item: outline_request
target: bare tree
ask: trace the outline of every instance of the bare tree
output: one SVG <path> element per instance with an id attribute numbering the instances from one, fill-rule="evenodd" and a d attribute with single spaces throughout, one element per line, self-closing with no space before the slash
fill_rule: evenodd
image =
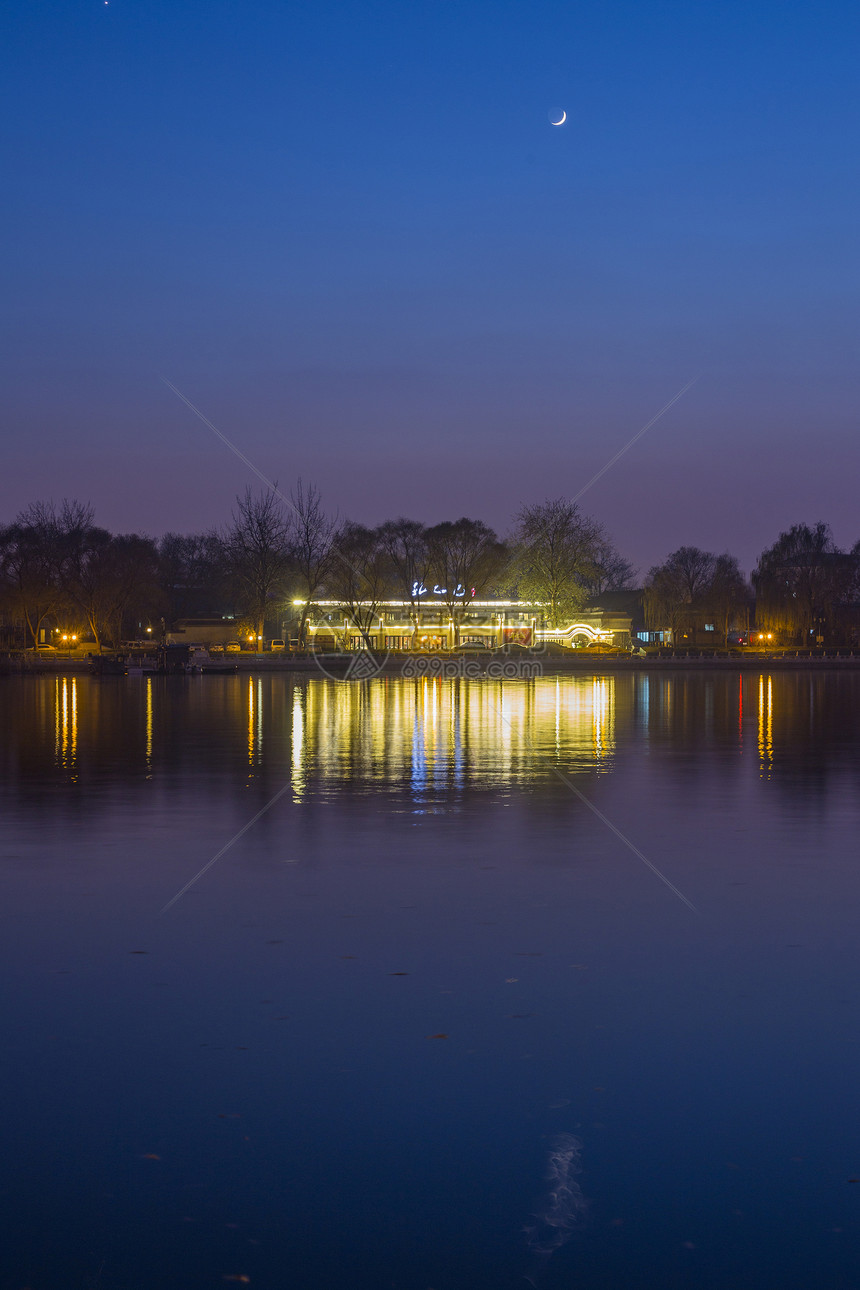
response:
<path id="1" fill-rule="evenodd" d="M 707 594 L 709 606 L 716 622 L 719 626 L 725 645 L 728 645 L 729 632 L 737 626 L 748 627 L 748 608 L 750 596 L 750 588 L 739 567 L 737 559 L 726 552 L 716 558 L 711 584 Z"/>
<path id="2" fill-rule="evenodd" d="M 675 640 L 685 630 L 693 629 L 702 617 L 713 618 L 719 625 L 726 644 L 731 628 L 746 623 L 749 588 L 734 557 L 726 553 L 718 556 L 687 545 L 670 554 L 664 564 L 651 569 L 646 581 L 644 602 L 647 622 L 650 627 L 669 627 Z"/>
<path id="3" fill-rule="evenodd" d="M 377 622 L 381 603 L 386 596 L 389 568 L 387 554 L 379 532 L 351 522 L 345 522 L 337 536 L 338 559 L 333 563 L 328 582 L 341 609 L 347 619 L 360 633 L 366 648 L 372 648 L 371 637 Z"/>
<path id="4" fill-rule="evenodd" d="M 58 578 L 71 603 L 83 617 L 100 652 L 106 642 L 118 644 L 122 638 L 123 627 L 137 614 L 149 612 L 158 602 L 158 557 L 155 543 L 149 538 L 134 534 L 113 536 L 106 530 L 94 525 L 92 508 L 81 503 L 64 501 L 59 511 L 54 513 L 58 559 Z"/>
<path id="5" fill-rule="evenodd" d="M 717 557 L 698 548 L 686 546 L 671 553 L 663 565 L 652 567 L 646 580 L 644 601 L 646 621 L 651 627 L 669 627 L 675 641 L 684 627 L 691 625 L 693 615 L 701 606 L 713 580 Z"/>
<path id="6" fill-rule="evenodd" d="M 64 500 L 58 511 L 50 505 L 51 519 L 55 536 L 55 556 L 58 579 L 69 600 L 71 607 L 81 615 L 100 653 L 108 630 L 108 616 L 103 605 L 103 586 L 102 559 L 104 550 L 111 541 L 111 533 L 93 524 L 94 512 L 91 505 L 72 500 Z"/>
<path id="7" fill-rule="evenodd" d="M 669 557 L 669 562 L 687 602 L 692 604 L 703 597 L 709 588 L 712 581 L 717 558 L 712 554 L 691 546 L 685 546 L 680 548 Z"/>
<path id="8" fill-rule="evenodd" d="M 455 645 L 459 643 L 460 628 L 466 603 L 471 599 L 473 591 L 483 590 L 488 583 L 502 571 L 506 561 L 507 551 L 493 530 L 482 522 L 463 517 L 455 522 L 443 522 L 427 530 L 428 566 L 434 579 L 434 595 L 447 609 L 453 624 Z"/>
<path id="9" fill-rule="evenodd" d="M 102 613 L 108 639 L 119 645 L 123 639 L 139 638 L 142 619 L 154 616 L 163 609 L 163 593 L 159 583 L 159 564 L 156 544 L 150 537 L 136 534 L 113 535 L 100 560 L 102 581 L 101 592 Z"/>
<path id="10" fill-rule="evenodd" d="M 310 610 L 336 560 L 335 547 L 337 520 L 327 515 L 323 508 L 320 491 L 311 483 L 305 487 L 300 477 L 290 498 L 293 512 L 291 527 L 291 549 L 293 569 L 298 579 L 302 604 L 298 634 L 300 648 L 306 648 L 307 623 Z"/>
<path id="11" fill-rule="evenodd" d="M 185 535 L 169 532 L 164 535 L 158 545 L 160 564 L 160 580 L 163 588 L 167 612 L 170 618 L 221 616 L 231 601 L 230 573 L 222 539 L 215 530 Z"/>
<path id="12" fill-rule="evenodd" d="M 242 608 L 252 623 L 258 640 L 262 640 L 266 617 L 275 596 L 284 592 L 291 561 L 291 523 L 275 490 L 262 491 L 255 497 L 249 486 L 242 497 L 237 497 L 237 510 L 233 512 L 232 522 L 224 535 L 224 545 L 232 574 L 235 580 Z"/>
<path id="13" fill-rule="evenodd" d="M 839 603 L 850 596 L 856 584 L 857 564 L 853 553 L 845 553 L 835 546 L 829 526 L 821 521 L 814 526 L 799 524 L 781 534 L 774 545 L 763 552 L 752 576 L 756 592 L 756 621 L 759 626 L 792 636 L 800 643 L 806 643 L 811 634 L 824 635 L 825 628 L 832 631 Z"/>
<path id="14" fill-rule="evenodd" d="M 620 554 L 610 539 L 604 533 L 601 525 L 601 535 L 596 542 L 590 567 L 587 562 L 582 573 L 582 583 L 591 597 L 600 597 L 603 593 L 629 589 L 636 573 L 635 567 Z"/>
<path id="15" fill-rule="evenodd" d="M 41 627 L 45 620 L 60 613 L 66 602 L 58 572 L 57 530 L 55 509 L 52 503 L 33 503 L 19 514 L 13 523 L 0 529 L 0 579 L 7 604 L 25 623 L 34 644 L 38 642 Z"/>
<path id="16" fill-rule="evenodd" d="M 519 592 L 524 598 L 544 604 L 550 627 L 558 628 L 581 608 L 587 596 L 589 582 L 597 577 L 597 560 L 605 539 L 600 524 L 581 514 L 576 504 L 562 497 L 539 504 L 523 507 L 516 517 L 514 571 Z"/>
<path id="17" fill-rule="evenodd" d="M 413 648 L 416 643 L 419 630 L 420 606 L 422 602 L 422 595 L 426 595 L 426 581 L 430 575 L 430 548 L 428 543 L 426 527 L 418 522 L 402 518 L 384 523 L 379 530 L 380 539 L 389 561 L 392 575 L 398 587 L 398 596 L 409 601 Z"/>

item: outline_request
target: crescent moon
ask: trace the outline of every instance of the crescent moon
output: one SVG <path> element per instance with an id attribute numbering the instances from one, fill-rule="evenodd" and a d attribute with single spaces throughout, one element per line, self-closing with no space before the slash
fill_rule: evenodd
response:
<path id="1" fill-rule="evenodd" d="M 566 110 L 563 110 L 562 116 L 560 120 L 556 121 L 549 121 L 554 126 L 560 126 L 564 124 L 567 117 Z"/>

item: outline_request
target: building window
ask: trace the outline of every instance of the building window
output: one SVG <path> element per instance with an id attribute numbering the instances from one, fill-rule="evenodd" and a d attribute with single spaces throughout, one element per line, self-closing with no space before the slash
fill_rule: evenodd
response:
<path id="1" fill-rule="evenodd" d="M 713 632 L 715 629 L 715 625 L 711 623 L 711 624 L 706 623 L 704 626 L 704 630 L 707 632 Z"/>

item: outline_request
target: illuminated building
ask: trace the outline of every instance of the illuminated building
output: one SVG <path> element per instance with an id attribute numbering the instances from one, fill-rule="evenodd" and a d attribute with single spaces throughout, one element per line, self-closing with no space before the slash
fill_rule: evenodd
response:
<path id="1" fill-rule="evenodd" d="M 541 604 L 516 600 L 490 600 L 466 599 L 455 619 L 446 603 L 435 601 L 387 600 L 356 605 L 351 616 L 339 601 L 318 601 L 314 606 L 308 624 L 309 642 L 315 650 L 370 649 L 391 651 L 410 650 L 448 650 L 456 648 L 496 649 L 508 645 L 531 647 L 554 644 L 573 649 L 593 644 L 626 647 L 630 638 L 631 616 L 594 607 L 575 614 L 565 626 L 556 629 L 545 627 Z M 364 631 L 355 624 L 356 617 L 365 625 Z"/>

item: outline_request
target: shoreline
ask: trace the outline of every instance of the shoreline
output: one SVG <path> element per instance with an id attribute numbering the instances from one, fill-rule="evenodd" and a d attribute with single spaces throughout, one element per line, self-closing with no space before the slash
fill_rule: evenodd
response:
<path id="1" fill-rule="evenodd" d="M 364 677 L 347 675 L 352 656 L 325 656 L 296 659 L 252 656 L 235 658 L 235 666 L 203 668 L 204 675 L 271 674 L 321 675 L 337 681 L 403 676 L 406 665 L 411 665 L 405 679 L 527 679 L 565 674 L 638 673 L 677 671 L 704 672 L 860 670 L 860 653 L 849 652 L 815 657 L 790 654 L 697 655 L 643 656 L 617 655 L 564 658 L 529 655 L 490 654 L 483 656 L 449 654 L 388 656 Z M 35 676 L 92 673 L 88 658 L 36 658 L 12 655 L 0 658 L 0 676 Z M 165 675 L 154 670 L 143 675 Z"/>

